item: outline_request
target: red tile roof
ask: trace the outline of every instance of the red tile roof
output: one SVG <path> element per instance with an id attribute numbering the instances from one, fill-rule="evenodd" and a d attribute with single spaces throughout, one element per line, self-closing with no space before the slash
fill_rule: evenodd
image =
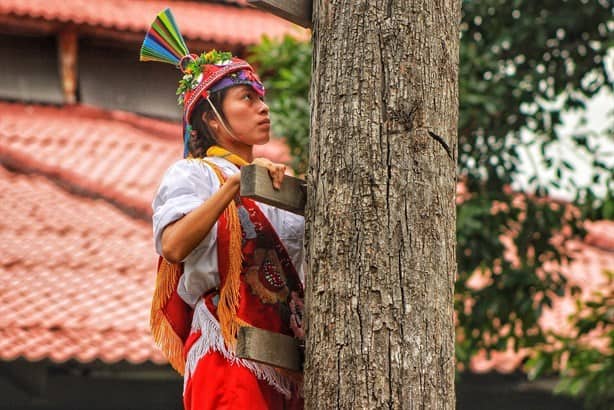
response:
<path id="1" fill-rule="evenodd" d="M 249 5 L 248 0 L 223 0 L 220 2 L 224 3 L 233 4 L 240 6 L 245 7 Z"/>
<path id="2" fill-rule="evenodd" d="M 43 0 L 2 0 L 0 4 L 0 15 L 41 19 L 48 21 L 98 27 L 119 31 L 134 32 L 145 32 L 158 12 L 170 6 L 185 37 L 190 39 L 244 45 L 255 44 L 265 34 L 271 37 L 278 37 L 288 33 L 302 38 L 306 37 L 306 31 L 289 22 L 264 11 L 249 7 L 237 7 L 236 4 L 246 4 L 241 0 L 234 5 L 212 4 L 200 2 L 148 0 L 108 0 L 104 1 L 76 0 L 51 1 Z"/>
<path id="3" fill-rule="evenodd" d="M 53 176 L 77 189 L 95 196 L 100 195 L 127 208 L 132 208 L 140 215 L 151 215 L 150 204 L 161 177 L 168 166 L 181 157 L 180 137 L 173 138 L 181 134 L 179 125 L 155 120 L 145 119 L 126 113 L 110 113 L 87 107 L 60 108 L 0 103 L 0 159 L 21 170 L 34 171 Z"/>
<path id="4" fill-rule="evenodd" d="M 587 300 L 591 298 L 594 292 L 602 291 L 605 286 L 612 286 L 605 275 L 606 271 L 614 272 L 614 221 L 602 221 L 592 222 L 586 221 L 585 226 L 588 232 L 583 242 L 571 241 L 567 245 L 567 249 L 574 258 L 569 265 L 564 265 L 561 269 L 568 280 L 568 287 L 575 286 L 581 287 L 580 295 L 572 296 L 569 291 L 562 297 L 553 297 L 553 306 L 544 310 L 539 322 L 543 330 L 551 330 L 564 335 L 571 335 L 573 330 L 568 320 L 569 316 L 577 311 L 576 301 L 578 297 Z M 517 370 L 530 353 L 527 349 L 516 351 L 510 347 L 507 351 L 493 352 L 489 357 L 483 352 L 472 358 L 470 366 L 472 371 L 480 373 L 492 371 L 503 373 L 509 373 Z M 478 287 L 489 280 L 487 276 L 478 275 L 473 281 L 473 285 Z M 599 342 L 593 333 L 591 342 L 597 345 Z"/>
<path id="5" fill-rule="evenodd" d="M 134 363 L 149 361 L 164 363 L 164 358 L 153 344 L 148 327 L 148 308 L 153 288 L 153 275 L 155 260 L 149 224 L 131 218 L 104 201 L 78 197 L 67 193 L 60 187 L 41 176 L 13 174 L 0 167 L 0 200 L 3 215 L 0 221 L 0 358 L 7 361 L 22 357 L 32 361 L 48 358 L 56 362 L 63 362 L 72 359 L 87 362 L 97 359 L 110 363 L 125 360 Z"/>
<path id="6" fill-rule="evenodd" d="M 150 119 L 123 112 L 108 112 L 90 107 L 78 106 L 60 108 L 6 103 L 0 102 L 0 160 L 21 171 L 33 171 L 54 177 L 78 191 L 107 199 L 144 217 L 151 216 L 151 202 L 163 174 L 170 165 L 182 157 L 181 129 L 179 124 Z M 270 143 L 255 148 L 255 155 L 286 163 L 291 159 L 287 145 L 282 140 L 272 139 Z"/>
<path id="7" fill-rule="evenodd" d="M 145 32 L 158 12 L 170 6 L 185 37 L 189 39 L 244 45 L 256 43 L 265 34 L 274 38 L 289 33 L 305 39 L 307 33 L 304 29 L 264 11 L 249 7 L 236 7 L 247 5 L 244 0 L 227 2 L 235 5 L 214 4 L 198 2 L 150 0 L 107 0 L 103 1 L 75 0 L 50 1 L 46 0 L 3 0 L 0 4 L 0 15 L 41 19 L 48 21 L 105 28 L 119 31 L 136 32 Z"/>

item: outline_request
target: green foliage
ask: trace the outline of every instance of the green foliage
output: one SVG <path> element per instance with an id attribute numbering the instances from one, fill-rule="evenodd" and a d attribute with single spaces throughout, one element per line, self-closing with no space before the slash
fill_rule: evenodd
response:
<path id="1" fill-rule="evenodd" d="M 193 89 L 197 86 L 198 82 L 197 80 L 202 73 L 206 64 L 213 64 L 222 65 L 230 62 L 233 56 L 231 52 L 221 52 L 214 49 L 206 53 L 203 53 L 187 64 L 184 75 L 180 81 L 176 94 L 179 96 L 177 101 L 181 106 L 184 102 L 185 93 Z"/>
<path id="2" fill-rule="evenodd" d="M 613 43 L 611 33 L 612 16 L 609 2 L 594 0 L 549 0 L 537 2 L 529 0 L 464 0 L 463 9 L 460 78 L 459 164 L 461 172 L 482 185 L 487 190 L 512 182 L 517 172 L 519 152 L 527 144 L 520 133 L 529 129 L 533 138 L 527 143 L 539 145 L 544 157 L 544 166 L 555 169 L 558 174 L 564 174 L 565 164 L 545 155 L 547 147 L 558 138 L 556 126 L 561 124 L 562 110 L 577 110 L 585 108 L 585 99 L 595 95 L 603 86 L 612 89 L 612 81 L 606 69 L 605 55 Z M 548 186 L 537 179 L 535 187 L 546 193 Z M 576 136 L 578 146 L 583 142 L 581 136 Z"/>
<path id="3" fill-rule="evenodd" d="M 603 197 L 598 197 L 592 190 L 588 189 L 579 192 L 576 201 L 581 204 L 582 219 L 597 220 L 614 220 L 614 179 L 611 179 L 606 182 L 607 191 Z"/>
<path id="4" fill-rule="evenodd" d="M 515 348 L 528 347 L 544 342 L 544 336 L 538 322 L 544 308 L 552 306 L 552 298 L 556 295 L 560 296 L 564 293 L 566 281 L 561 274 L 539 275 L 545 260 L 561 260 L 565 258 L 551 241 L 549 232 L 560 232 L 572 219 L 564 217 L 565 208 L 545 202 L 535 202 L 516 194 L 516 201 L 522 200 L 523 210 L 509 205 L 511 198 L 502 197 L 497 202 L 479 197 L 466 201 L 458 210 L 458 260 L 459 273 L 455 284 L 456 310 L 458 317 L 457 339 L 460 350 L 457 359 L 466 364 L 473 354 L 481 349 L 492 350 L 505 350 L 511 343 Z M 504 237 L 513 243 L 517 256 L 512 259 L 504 257 L 505 247 L 500 238 Z M 481 274 L 487 276 L 487 283 L 476 286 L 468 286 L 470 277 Z M 469 302 L 471 309 L 465 308 Z M 504 208 L 495 212 L 496 208 Z"/>
<path id="5" fill-rule="evenodd" d="M 602 291 L 596 293 L 587 301 L 578 300 L 578 310 L 569 319 L 576 333 L 572 335 L 563 335 L 554 330 L 548 336 L 547 342 L 538 346 L 533 356 L 525 365 L 530 378 L 534 379 L 546 373 L 551 372 L 553 368 L 560 369 L 560 381 L 554 391 L 577 397 L 583 397 L 588 408 L 608 410 L 612 408 L 614 401 L 614 334 L 614 272 L 605 272 L 608 280 Z M 591 338 L 585 337 L 591 333 Z"/>
<path id="6" fill-rule="evenodd" d="M 310 108 L 309 97 L 311 61 L 311 43 L 302 42 L 286 35 L 281 42 L 275 41 L 267 37 L 263 38 L 260 44 L 253 46 L 250 50 L 251 54 L 250 61 L 254 62 L 267 90 L 267 101 L 271 110 L 273 133 L 278 136 L 286 138 L 294 158 L 293 168 L 299 173 L 303 173 L 307 170 L 308 159 Z"/>
<path id="7" fill-rule="evenodd" d="M 584 218 L 612 218 L 612 190 L 603 198 L 598 198 L 590 187 L 578 187 L 576 201 L 582 215 L 565 214 L 563 207 L 549 207 L 543 200 L 552 188 L 558 188 L 565 175 L 573 171 L 573 165 L 553 155 L 549 148 L 559 138 L 558 129 L 564 111 L 580 111 L 585 108 L 585 101 L 603 88 L 612 89 L 612 79 L 608 77 L 605 59 L 607 52 L 613 45 L 611 4 L 605 1 L 465 0 L 463 4 L 460 80 L 459 170 L 468 186 L 469 192 L 483 204 L 482 221 L 487 231 L 470 237 L 462 218 L 464 204 L 459 207 L 458 239 L 459 280 L 456 285 L 457 310 L 459 314 L 458 345 L 462 347 L 458 360 L 467 363 L 473 353 L 481 349 L 501 349 L 512 344 L 514 348 L 544 346 L 549 338 L 537 324 L 542 311 L 551 305 L 553 296 L 562 294 L 566 286 L 565 277 L 555 272 L 540 276 L 545 261 L 566 259 L 561 252 L 565 242 L 583 234 L 577 223 Z M 564 379 L 559 391 L 586 395 L 588 401 L 598 402 L 599 386 L 611 381 L 612 368 L 607 366 L 598 371 L 592 365 L 592 360 L 606 359 L 603 353 L 594 350 L 591 355 L 573 355 L 566 368 L 559 369 Z M 520 153 L 530 145 L 537 145 L 541 154 L 536 172 L 531 179 L 534 195 L 515 202 L 503 193 L 518 175 Z M 599 156 L 601 150 L 592 134 L 577 133 L 571 137 L 576 149 L 592 155 L 595 169 L 609 171 Z M 474 289 L 465 286 L 466 280 L 479 266 L 464 257 L 468 252 L 483 267 L 500 267 L 485 287 Z M 513 264 L 502 257 L 500 237 L 513 238 L 518 260 Z M 526 369 L 534 375 L 553 369 L 556 361 L 543 355 L 541 360 L 529 363 Z M 488 214 L 492 202 L 504 202 L 510 208 L 506 215 Z M 564 232 L 566 225 L 572 228 L 557 248 L 553 237 Z M 554 179 L 543 178 L 544 169 L 551 169 Z M 469 301 L 472 307 L 469 311 L 460 311 Z M 598 184 L 600 175 L 596 173 L 592 181 Z"/>
<path id="8" fill-rule="evenodd" d="M 460 57 L 459 176 L 467 191 L 466 200 L 458 207 L 458 273 L 455 301 L 459 322 L 457 328 L 457 361 L 465 365 L 480 350 L 544 346 L 551 336 L 537 324 L 543 310 L 551 306 L 553 297 L 562 295 L 568 286 L 565 277 L 554 269 L 544 275 L 544 262 L 564 262 L 567 258 L 563 251 L 566 241 L 582 237 L 580 221 L 584 219 L 612 219 L 614 215 L 612 175 L 600 155 L 604 151 L 591 132 L 577 131 L 571 137 L 572 149 L 592 155 L 594 170 L 610 175 L 606 184 L 609 188 L 606 197 L 598 197 L 590 187 L 577 187 L 576 212 L 547 198 L 550 190 L 573 172 L 575 165 L 558 157 L 549 149 L 558 141 L 563 112 L 583 112 L 587 100 L 603 89 L 612 90 L 614 82 L 606 69 L 606 55 L 614 44 L 611 4 L 606 0 L 464 0 Z M 272 112 L 277 123 L 276 134 L 287 137 L 302 172 L 307 164 L 309 109 L 310 46 L 287 38 L 280 44 L 268 39 L 252 50 L 269 91 Z M 605 382 L 612 384 L 612 363 L 596 368 L 593 363 L 605 357 L 598 351 L 576 355 L 568 362 L 569 370 L 559 369 L 563 377 L 562 392 L 582 394 L 596 404 Z M 535 145 L 540 153 L 535 173 L 530 179 L 531 194 L 512 193 L 509 187 L 519 174 L 521 152 Z M 543 354 L 526 366 L 530 375 L 536 376 L 557 367 L 555 357 Z M 488 280 L 479 287 L 467 286 L 475 272 L 482 272 Z M 592 183 L 604 183 L 597 172 Z M 604 133 L 612 141 L 612 127 Z M 554 176 L 546 179 L 544 169 Z"/>

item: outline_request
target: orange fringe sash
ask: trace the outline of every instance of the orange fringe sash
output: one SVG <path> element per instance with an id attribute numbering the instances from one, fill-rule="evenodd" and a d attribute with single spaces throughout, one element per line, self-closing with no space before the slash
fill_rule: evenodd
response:
<path id="1" fill-rule="evenodd" d="M 184 374 L 185 362 L 183 349 L 186 336 L 186 323 L 180 323 L 182 315 L 186 320 L 190 315 L 190 307 L 181 300 L 176 292 L 178 282 L 183 270 L 182 264 L 171 264 L 160 256 L 158 264 L 156 282 L 152 303 L 150 317 L 150 327 L 153 338 L 156 344 L 162 351 L 173 368 L 182 375 Z M 174 304 L 175 308 L 168 309 Z M 189 333 L 189 321 L 187 327 Z"/>
<path id="2" fill-rule="evenodd" d="M 173 264 L 160 257 L 158 264 L 156 282 L 152 303 L 150 317 L 150 328 L 154 341 L 164 354 L 174 369 L 183 376 L 185 370 L 184 343 L 189 333 L 191 323 L 192 309 L 180 299 L 176 291 L 179 279 L 183 271 L 183 264 Z M 221 289 L 217 313 L 219 318 L 221 331 L 225 344 L 230 351 L 235 352 L 236 340 L 239 327 L 249 325 L 237 317 L 237 310 L 239 303 L 240 278 L 243 259 L 241 244 L 241 228 L 236 204 L 233 199 L 224 211 L 223 216 L 226 220 L 230 236 L 228 263 L 228 269 L 226 280 Z M 218 166 L 203 159 L 199 159 L 209 165 L 217 175 L 221 185 L 225 182 L 225 178 Z"/>

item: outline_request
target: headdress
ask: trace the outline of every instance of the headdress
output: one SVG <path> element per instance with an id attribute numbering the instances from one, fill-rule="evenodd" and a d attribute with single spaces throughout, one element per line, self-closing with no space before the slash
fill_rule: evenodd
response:
<path id="1" fill-rule="evenodd" d="M 198 55 L 190 53 L 180 32 L 171 11 L 167 8 L 158 14 L 146 34 L 140 53 L 140 61 L 157 61 L 173 64 L 184 73 L 177 90 L 178 103 L 184 107 L 183 118 L 184 157 L 187 156 L 189 139 L 191 131 L 189 120 L 192 112 L 200 98 L 205 99 L 213 106 L 209 98 L 210 93 L 236 85 L 250 85 L 260 95 L 264 95 L 265 90 L 257 75 L 249 63 L 239 58 L 235 57 L 229 52 L 221 52 L 214 50 Z"/>

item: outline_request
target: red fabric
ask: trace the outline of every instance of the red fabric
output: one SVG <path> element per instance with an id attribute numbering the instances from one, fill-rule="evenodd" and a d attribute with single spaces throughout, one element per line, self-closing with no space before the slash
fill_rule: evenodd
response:
<path id="1" fill-rule="evenodd" d="M 258 234 L 257 238 L 247 239 L 243 231 L 243 246 L 242 250 L 244 259 L 239 290 L 240 294 L 237 317 L 253 326 L 271 331 L 293 336 L 290 326 L 290 313 L 289 302 L 293 291 L 302 299 L 304 293 L 301 281 L 288 253 L 271 224 L 253 200 L 241 197 L 241 205 L 249 212 L 249 218 Z M 276 271 L 283 276 L 284 289 L 274 290 L 269 293 L 268 297 L 275 297 L 275 303 L 265 299 L 260 290 L 256 289 L 247 282 L 246 276 L 250 270 L 257 269 L 259 275 L 263 276 L 264 262 L 273 259 Z M 221 288 L 224 288 L 229 267 L 228 254 L 230 235 L 225 215 L 223 213 L 218 221 L 218 263 L 220 275 Z M 269 250 L 275 252 L 276 258 L 265 257 L 263 262 L 255 257 L 257 251 Z"/>
<path id="2" fill-rule="evenodd" d="M 184 343 L 189 335 L 190 331 L 193 313 L 193 309 L 181 299 L 177 292 L 176 286 L 171 295 L 162 308 L 162 312 L 175 332 L 181 339 Z M 158 271 L 164 259 L 160 256 L 158 262 Z M 181 272 L 183 272 L 183 264 L 181 264 Z"/>
<path id="3" fill-rule="evenodd" d="M 232 62 L 226 65 L 205 64 L 202 73 L 202 78 L 198 84 L 194 89 L 188 88 L 183 96 L 184 100 L 184 121 L 190 118 L 192 112 L 200 98 L 208 98 L 211 88 L 224 77 L 230 74 L 243 70 L 249 70 L 253 72 L 253 68 L 246 61 L 236 57 L 232 57 Z M 193 74 L 198 76 L 198 70 Z"/>
<path id="4" fill-rule="evenodd" d="M 279 304 L 266 304 L 262 303 L 258 296 L 253 294 L 249 287 L 245 282 L 241 282 L 240 289 L 240 304 L 237 310 L 237 316 L 255 327 L 291 336 L 293 335 L 289 326 L 289 322 L 281 317 Z"/>
<path id="5" fill-rule="evenodd" d="M 289 301 L 294 296 L 304 297 L 302 285 L 286 249 L 270 223 L 254 202 L 242 197 L 240 205 L 248 212 L 248 221 L 242 220 L 242 250 L 244 258 L 239 286 L 239 302 L 235 316 L 251 325 L 277 332 L 293 335 L 289 325 L 290 314 Z M 295 391 L 291 399 L 287 399 L 266 381 L 260 380 L 248 369 L 238 364 L 232 364 L 219 352 L 209 350 L 199 361 L 186 383 L 184 391 L 184 410 L 242 409 L 265 410 L 303 410 L 303 401 Z M 220 288 L 224 291 L 227 281 L 229 266 L 228 258 L 230 238 L 230 231 L 223 213 L 218 221 L 218 264 L 220 275 Z M 207 309 L 217 318 L 217 299 L 220 294 L 216 291 L 204 296 Z M 185 355 L 200 337 L 200 332 L 190 334 L 184 346 Z M 247 235 L 246 230 L 257 235 Z"/>
<path id="6" fill-rule="evenodd" d="M 274 388 L 265 381 L 259 380 L 247 369 L 239 365 L 229 363 L 219 352 L 211 351 L 201 358 L 194 373 L 188 380 L 184 393 L 184 410 L 238 410 L 242 409 L 259 410 L 303 410 L 303 400 L 299 398 L 297 394 L 293 395 L 292 399 L 288 400 Z M 198 338 L 200 334 L 194 334 L 189 337 L 185 347 L 191 346 Z"/>

